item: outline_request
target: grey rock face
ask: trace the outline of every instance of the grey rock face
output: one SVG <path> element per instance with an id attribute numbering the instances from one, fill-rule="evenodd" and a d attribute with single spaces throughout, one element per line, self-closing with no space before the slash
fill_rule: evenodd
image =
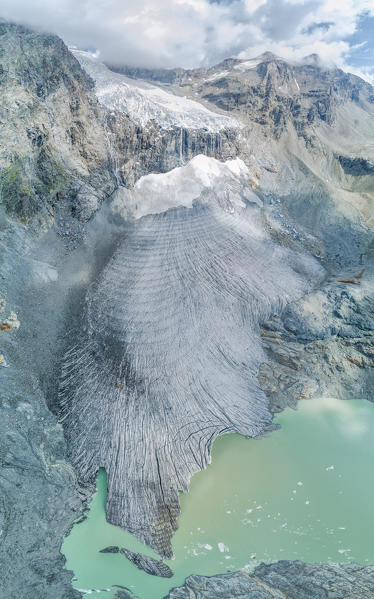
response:
<path id="1" fill-rule="evenodd" d="M 192 596 L 197 599 L 232 599 L 236 598 L 251 599 L 372 599 L 374 595 L 374 567 L 363 567 L 356 564 L 332 565 L 321 564 L 311 565 L 300 562 L 280 561 L 269 565 L 263 564 L 256 568 L 252 574 L 240 572 L 209 577 L 197 576 L 190 576 L 183 586 L 172 590 L 165 599 L 188 599 Z"/>
<path id="2" fill-rule="evenodd" d="M 0 208 L 1 254 L 0 274 L 2 299 L 0 303 L 0 347 L 8 366 L 1 369 L 0 414 L 0 569 L 1 573 L 0 596 L 9 598 L 20 597 L 27 599 L 74 599 L 81 595 L 71 587 L 71 574 L 64 569 L 64 560 L 60 550 L 63 537 L 82 510 L 83 488 L 79 490 L 74 471 L 66 459 L 66 448 L 62 429 L 48 407 L 43 382 L 35 366 L 37 351 L 34 333 L 48 346 L 48 330 L 54 327 L 51 319 L 46 326 L 46 310 L 37 311 L 43 302 L 43 285 L 38 295 L 38 285 L 33 286 L 30 276 L 28 249 L 34 244 L 31 234 L 24 226 L 8 219 Z M 34 317 L 33 322 L 25 316 L 25 303 Z"/>
<path id="3" fill-rule="evenodd" d="M 272 410 L 278 412 L 288 405 L 294 407 L 298 400 L 332 396 L 344 399 L 363 398 L 373 401 L 374 377 L 374 335 L 373 258 L 371 252 L 366 258 L 366 269 L 359 278 L 348 272 L 344 278 L 340 275 L 331 276 L 329 282 L 320 289 L 306 296 L 296 305 L 289 305 L 280 318 L 274 318 L 266 324 L 261 333 L 268 359 L 260 368 L 260 381 L 263 389 L 267 392 Z"/>
<path id="4" fill-rule="evenodd" d="M 345 173 L 355 176 L 374 175 L 374 163 L 370 161 L 366 160 L 362 158 L 351 158 L 344 156 L 339 156 L 339 161 Z"/>
<path id="5" fill-rule="evenodd" d="M 118 162 L 118 173 L 121 184 L 130 187 L 141 177 L 151 172 L 164 173 L 187 162 L 195 156 L 202 154 L 222 160 L 226 160 L 236 157 L 239 153 L 239 144 L 236 131 L 228 129 L 216 133 L 202 130 L 189 130 L 178 126 L 167 130 L 161 129 L 153 122 L 143 128 L 135 125 L 130 120 L 119 113 L 107 116 L 107 125 L 111 135 Z"/>
<path id="6" fill-rule="evenodd" d="M 107 142 L 101 126 L 101 114 L 95 97 L 92 91 L 93 84 L 61 40 L 56 36 L 34 32 L 22 26 L 0 23 L 0 33 L 1 95 L 0 100 L 0 174 L 1 202 L 9 213 L 22 218 L 26 221 L 33 217 L 50 223 L 55 210 L 70 211 L 83 220 L 89 218 L 97 209 L 100 202 L 115 189 L 115 180 L 111 166 Z"/>
<path id="7" fill-rule="evenodd" d="M 123 548 L 119 551 L 138 568 L 153 576 L 157 576 L 165 578 L 169 578 L 173 576 L 172 570 L 162 561 L 155 560 L 154 558 L 150 557 L 137 553 L 131 551 Z"/>
<path id="8" fill-rule="evenodd" d="M 113 72 L 87 52 L 74 51 L 84 70 L 94 79 L 95 91 L 105 116 L 105 133 L 110 143 L 118 182 L 130 187 L 141 176 L 151 172 L 166 172 L 185 163 L 196 155 L 201 154 L 225 160 L 236 156 L 239 150 L 238 131 L 242 128 L 242 124 L 228 116 L 209 110 L 200 103 L 190 99 L 185 99 L 142 81 L 137 83 L 128 78 Z"/>

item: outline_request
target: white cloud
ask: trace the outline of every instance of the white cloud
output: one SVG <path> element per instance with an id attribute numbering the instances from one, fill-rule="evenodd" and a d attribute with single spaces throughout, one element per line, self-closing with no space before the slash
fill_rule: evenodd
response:
<path id="1" fill-rule="evenodd" d="M 268 50 L 290 59 L 317 52 L 324 61 L 344 66 L 350 49 L 348 42 L 343 40 L 355 32 L 357 25 L 357 17 L 364 12 L 374 15 L 374 0 L 133 0 L 35 0 L 31 3 L 27 0 L 2 0 L 1 17 L 56 32 L 68 43 L 99 50 L 103 60 L 118 64 L 125 63 L 139 66 L 162 67 L 211 65 L 229 56 L 251 57 Z"/>

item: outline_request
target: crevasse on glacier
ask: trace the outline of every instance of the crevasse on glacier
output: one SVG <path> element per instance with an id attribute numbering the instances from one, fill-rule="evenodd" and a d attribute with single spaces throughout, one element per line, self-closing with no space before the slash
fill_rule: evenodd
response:
<path id="1" fill-rule="evenodd" d="M 260 436 L 272 421 L 266 398 L 256 378 L 258 366 L 264 359 L 259 333 L 259 323 L 308 290 L 311 284 L 321 277 L 321 269 L 312 258 L 275 244 L 264 228 L 265 217 L 260 201 L 248 186 L 248 171 L 240 160 L 224 164 L 205 157 L 197 157 L 190 164 L 163 175 L 150 175 L 140 180 L 133 191 L 125 190 L 114 200 L 112 210 L 118 213 L 122 208 L 127 218 L 126 231 L 118 248 L 87 296 L 82 331 L 66 357 L 61 391 L 64 425 L 72 462 L 82 480 L 92 480 L 100 466 L 104 466 L 108 474 L 107 516 L 109 521 L 126 528 L 165 557 L 172 556 L 171 537 L 176 528 L 179 509 L 178 490 L 187 491 L 191 475 L 208 464 L 213 441 L 218 435 L 235 432 L 252 437 Z M 174 196 L 166 194 L 170 181 L 174 190 Z"/>

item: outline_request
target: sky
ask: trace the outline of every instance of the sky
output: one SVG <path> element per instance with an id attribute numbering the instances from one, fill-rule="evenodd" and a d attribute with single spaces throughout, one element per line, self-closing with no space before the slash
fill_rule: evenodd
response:
<path id="1" fill-rule="evenodd" d="M 316 52 L 324 63 L 337 65 L 360 75 L 374 83 L 374 0 L 32 0 L 0 0 L 0 17 L 57 33 L 66 43 L 99 52 L 102 60 L 115 65 L 125 64 L 150 68 L 179 66 L 187 68 L 213 65 L 228 57 L 250 58 L 269 50 L 289 60 L 297 60 Z"/>

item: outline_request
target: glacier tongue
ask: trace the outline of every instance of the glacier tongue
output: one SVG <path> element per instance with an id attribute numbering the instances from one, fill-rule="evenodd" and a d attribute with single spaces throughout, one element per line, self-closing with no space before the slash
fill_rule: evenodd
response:
<path id="1" fill-rule="evenodd" d="M 83 68 L 94 80 L 96 94 L 100 103 L 109 110 L 125 113 L 134 121 L 143 126 L 153 119 L 162 129 L 170 129 L 174 127 L 179 127 L 187 129 L 204 129 L 214 133 L 225 129 L 242 127 L 241 123 L 235 119 L 211 111 L 201 104 L 189 99 L 169 93 L 162 89 L 145 81 L 135 80 L 110 70 L 91 53 L 74 49 L 70 49 Z"/>
<path id="2" fill-rule="evenodd" d="M 246 195 L 245 166 L 235 161 L 220 165 L 214 159 L 198 158 L 192 163 L 166 174 L 148 177 L 139 182 L 137 199 L 152 207 L 151 197 L 168 193 L 170 178 L 182 190 L 189 181 L 197 196 L 192 203 L 129 221 L 121 244 L 87 296 L 82 331 L 66 357 L 61 387 L 64 426 L 72 462 L 82 480 L 92 480 L 100 466 L 104 466 L 108 474 L 107 516 L 109 521 L 129 530 L 164 556 L 171 557 L 171 537 L 176 528 L 179 511 L 178 490 L 187 491 L 191 475 L 207 466 L 213 441 L 218 435 L 235 432 L 252 437 L 258 436 L 272 423 L 267 400 L 257 381 L 258 367 L 264 359 L 259 333 L 259 323 L 305 292 L 321 275 L 321 268 L 312 258 L 275 244 L 264 230 L 262 209 Z"/>

